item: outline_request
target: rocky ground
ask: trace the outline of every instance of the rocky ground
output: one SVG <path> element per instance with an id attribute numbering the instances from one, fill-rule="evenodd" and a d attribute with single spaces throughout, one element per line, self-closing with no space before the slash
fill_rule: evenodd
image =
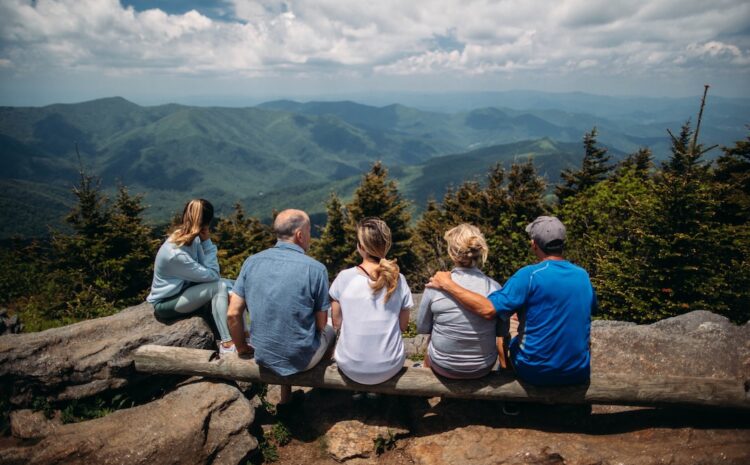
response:
<path id="1" fill-rule="evenodd" d="M 353 400 L 351 392 L 297 388 L 305 396 L 296 411 L 282 421 L 290 432 L 291 442 L 278 448 L 278 465 L 297 464 L 316 465 L 344 463 L 355 465 L 374 464 L 456 464 L 479 465 L 502 464 L 579 465 L 652 464 L 750 464 L 750 413 L 735 410 L 665 409 L 610 406 L 593 406 L 590 413 L 579 406 L 553 406 L 533 404 L 518 404 L 518 415 L 505 415 L 502 402 L 385 396 L 375 400 Z M 256 422 L 266 434 L 270 443 L 274 440 L 272 429 L 280 420 L 259 408 Z M 278 396 L 272 388 L 267 398 L 273 402 Z M 253 463 L 263 462 L 259 455 Z"/>
<path id="2" fill-rule="evenodd" d="M 198 378 L 148 376 L 135 371 L 131 355 L 136 348 L 149 343 L 198 348 L 214 348 L 214 331 L 200 315 L 173 322 L 156 321 L 147 303 L 111 316 L 39 333 L 0 335 L 0 405 L 10 427 L 0 438 L 0 464 L 227 464 L 266 463 L 315 465 L 320 464 L 524 464 L 565 465 L 666 464 L 750 464 L 750 409 L 635 408 L 606 406 L 581 407 L 519 404 L 518 415 L 504 414 L 502 402 L 387 396 L 354 400 L 351 392 L 296 387 L 297 401 L 291 412 L 273 412 L 279 389 Z M 750 325 L 737 326 L 711 312 L 696 312 L 644 326 L 615 322 L 596 322 L 591 326 L 592 370 L 599 373 L 615 373 L 645 379 L 657 375 L 733 380 L 750 387 Z M 132 402 L 103 416 L 71 422 L 70 406 L 100 398 L 110 402 L 124 393 Z M 425 350 L 423 337 L 406 341 L 407 352 L 413 355 Z"/>

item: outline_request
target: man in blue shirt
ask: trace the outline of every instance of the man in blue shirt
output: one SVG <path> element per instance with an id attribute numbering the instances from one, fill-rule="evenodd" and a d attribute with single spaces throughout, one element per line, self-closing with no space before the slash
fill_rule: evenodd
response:
<path id="1" fill-rule="evenodd" d="M 525 228 L 531 239 L 531 247 L 539 262 L 522 268 L 511 277 L 502 289 L 486 296 L 471 292 L 454 283 L 449 272 L 438 272 L 427 286 L 440 289 L 450 294 L 466 309 L 488 319 L 499 317 L 508 319 L 513 313 L 519 313 L 519 335 L 510 342 L 510 358 L 517 376 L 522 380 L 534 385 L 560 385 L 586 383 L 590 376 L 590 356 L 589 343 L 591 314 L 596 308 L 596 297 L 587 272 L 562 257 L 566 231 L 564 225 L 555 217 L 541 216 Z"/>
<path id="2" fill-rule="evenodd" d="M 242 316 L 246 306 L 249 311 L 251 323 L 251 342 L 254 347 L 256 363 L 268 368 L 279 375 L 286 376 L 310 369 L 321 360 L 335 338 L 335 332 L 327 322 L 327 312 L 330 306 L 328 294 L 328 275 L 325 266 L 305 254 L 310 244 L 310 220 L 305 212 L 298 210 L 285 210 L 277 215 L 273 227 L 278 240 L 275 246 L 246 259 L 233 289 L 228 314 L 228 325 L 239 355 L 248 354 L 253 350 L 246 343 Z M 291 386 L 282 386 L 280 404 L 287 404 L 291 399 Z"/>

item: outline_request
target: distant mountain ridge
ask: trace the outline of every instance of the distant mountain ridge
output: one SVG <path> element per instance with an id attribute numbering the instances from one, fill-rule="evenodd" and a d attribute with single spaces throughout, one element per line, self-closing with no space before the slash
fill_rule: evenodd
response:
<path id="1" fill-rule="evenodd" d="M 331 189 L 345 196 L 352 192 L 362 174 L 376 160 L 382 160 L 400 182 L 402 191 L 421 208 L 428 197 L 441 198 L 447 186 L 484 173 L 493 163 L 531 158 L 552 183 L 562 168 L 577 164 L 581 158 L 580 138 L 595 125 L 599 128 L 602 142 L 619 154 L 647 144 L 660 151 L 667 142 L 666 127 L 640 126 L 586 114 L 536 110 L 524 111 L 489 106 L 452 114 L 424 111 L 397 104 L 377 108 L 353 102 L 313 102 L 275 101 L 247 108 L 196 107 L 174 104 L 144 107 L 118 97 L 73 104 L 59 104 L 42 107 L 0 107 L 0 156 L 2 160 L 0 211 L 4 218 L 24 218 L 1 226 L 0 237 L 47 234 L 46 224 L 58 225 L 72 200 L 68 190 L 76 182 L 79 163 L 102 178 L 103 187 L 111 192 L 118 182 L 144 194 L 150 220 L 164 223 L 189 197 L 201 196 L 211 199 L 223 212 L 240 199 L 250 213 L 266 218 L 272 210 L 297 205 L 319 214 Z M 731 124 L 718 127 L 705 122 L 701 132 L 711 141 L 719 137 L 726 145 L 743 136 L 736 127 L 738 119 L 729 117 Z"/>

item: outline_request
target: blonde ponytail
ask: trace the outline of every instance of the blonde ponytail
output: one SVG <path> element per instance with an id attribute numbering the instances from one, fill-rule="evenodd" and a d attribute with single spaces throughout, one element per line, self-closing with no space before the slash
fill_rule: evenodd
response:
<path id="1" fill-rule="evenodd" d="M 387 302 L 395 291 L 398 285 L 399 276 L 400 270 L 395 259 L 389 260 L 385 258 L 381 259 L 377 268 L 374 273 L 375 282 L 370 284 L 370 285 L 374 292 L 377 292 L 381 289 L 386 288 L 385 301 Z"/>
<path id="2" fill-rule="evenodd" d="M 395 259 L 389 260 L 385 258 L 391 247 L 391 233 L 390 229 L 385 222 L 377 218 L 366 218 L 358 223 L 357 228 L 357 237 L 362 251 L 372 258 L 378 261 L 378 266 L 373 274 L 374 282 L 370 283 L 373 292 L 377 292 L 384 288 L 386 289 L 385 300 L 387 302 L 395 291 L 398 286 L 399 276 L 400 271 Z"/>

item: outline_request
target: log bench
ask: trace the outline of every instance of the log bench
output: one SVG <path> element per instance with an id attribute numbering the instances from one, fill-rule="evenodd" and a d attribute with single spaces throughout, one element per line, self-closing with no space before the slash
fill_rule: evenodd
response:
<path id="1" fill-rule="evenodd" d="M 134 352 L 135 369 L 143 373 L 185 375 L 243 381 L 374 392 L 385 394 L 531 402 L 550 404 L 604 404 L 646 406 L 661 406 L 672 405 L 750 409 L 750 398 L 747 384 L 741 380 L 666 376 L 643 378 L 606 373 L 593 373 L 590 382 L 584 385 L 549 387 L 532 386 L 519 381 L 512 374 L 495 372 L 478 380 L 451 380 L 435 376 L 430 369 L 408 367 L 386 382 L 375 385 L 361 385 L 345 377 L 332 361 L 324 362 L 308 371 L 285 377 L 257 365 L 253 359 L 236 357 L 218 358 L 216 351 L 153 345 L 143 345 Z"/>

